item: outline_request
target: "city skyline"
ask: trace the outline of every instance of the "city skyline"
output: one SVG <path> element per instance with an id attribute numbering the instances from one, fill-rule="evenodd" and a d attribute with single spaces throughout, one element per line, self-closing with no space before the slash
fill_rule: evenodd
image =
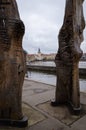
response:
<path id="1" fill-rule="evenodd" d="M 18 7 L 21 19 L 22 19 L 25 25 L 25 34 L 23 40 L 23 48 L 29 53 L 37 53 L 38 49 L 39 48 L 40 48 L 42 53 L 56 53 L 58 49 L 58 34 L 61 27 L 63 23 L 65 7 L 65 0 L 60 1 L 56 0 L 52 1 L 54 0 L 30 0 L 26 2 L 22 0 L 17 0 Z M 86 28 L 84 31 L 84 41 L 81 45 L 83 52 L 86 52 L 86 37 L 85 39 L 86 32 Z M 86 20 L 86 2 L 84 2 L 84 14 Z"/>

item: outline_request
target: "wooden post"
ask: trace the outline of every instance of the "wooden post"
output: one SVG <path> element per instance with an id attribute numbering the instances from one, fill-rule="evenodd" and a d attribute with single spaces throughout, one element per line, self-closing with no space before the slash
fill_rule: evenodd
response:
<path id="1" fill-rule="evenodd" d="M 22 39 L 24 34 L 24 30 L 25 30 L 23 22 L 20 19 L 20 18 L 17 6 L 16 0 L 8 0 L 10 1 L 6 0 L 4 2 L 0 1 L 0 125 L 7 125 L 14 126 L 23 127 L 27 126 L 28 121 L 27 118 L 23 116 L 22 109 L 22 88 L 24 79 L 25 71 L 25 62 L 23 50 L 22 45 Z"/>
<path id="2" fill-rule="evenodd" d="M 59 40 L 59 47 L 58 52 L 55 59 L 56 66 L 57 72 L 57 81 L 56 88 L 55 101 L 54 101 L 50 103 L 54 106 L 56 106 L 63 103 L 69 103 L 74 111 L 79 111 L 80 109 L 80 99 L 79 82 L 79 71 L 78 67 L 79 61 L 83 53 L 81 49 L 80 50 L 80 45 L 83 40 L 83 31 L 85 27 L 85 23 L 83 13 L 83 0 L 66 0 L 66 4 L 65 11 L 64 21 L 61 29 L 60 30 L 58 38 Z"/>

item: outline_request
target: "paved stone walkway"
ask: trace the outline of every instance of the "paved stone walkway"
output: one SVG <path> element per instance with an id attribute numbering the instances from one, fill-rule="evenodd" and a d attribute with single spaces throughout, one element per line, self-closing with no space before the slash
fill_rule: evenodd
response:
<path id="1" fill-rule="evenodd" d="M 65 106 L 55 107 L 57 108 L 51 107 L 50 102 L 50 100 L 54 98 L 55 90 L 55 86 L 45 84 L 29 80 L 25 79 L 23 89 L 22 106 L 24 115 L 28 116 L 28 127 L 26 128 L 21 129 L 19 128 L 0 128 L 0 130 L 86 130 L 86 97 L 86 93 L 81 92 L 80 94 L 81 102 L 83 109 L 83 111 L 79 116 L 71 115 L 67 107 Z M 86 86 L 86 85 L 85 81 L 83 85 Z"/>

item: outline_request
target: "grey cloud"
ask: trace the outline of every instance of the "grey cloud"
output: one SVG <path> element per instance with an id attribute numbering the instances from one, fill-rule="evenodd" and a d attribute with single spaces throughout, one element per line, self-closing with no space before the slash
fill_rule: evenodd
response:
<path id="1" fill-rule="evenodd" d="M 61 28 L 64 16 L 65 4 L 65 0 L 59 0 L 61 1 L 55 0 L 17 0 L 18 5 L 20 13 L 21 18 L 24 22 L 25 23 L 26 31 L 24 38 L 24 42 L 23 46 L 29 53 L 33 53 L 36 52 L 39 47 L 40 47 L 43 52 L 47 51 L 46 52 L 48 53 L 56 52 L 58 48 L 58 41 L 57 37 L 59 32 L 60 27 Z M 83 44 L 81 46 L 84 51 L 86 50 L 86 46 L 85 41 L 86 43 L 86 37 L 85 40 Z M 86 19 L 86 0 L 84 3 L 84 13 Z M 84 33 L 84 38 L 86 34 L 86 30 Z"/>

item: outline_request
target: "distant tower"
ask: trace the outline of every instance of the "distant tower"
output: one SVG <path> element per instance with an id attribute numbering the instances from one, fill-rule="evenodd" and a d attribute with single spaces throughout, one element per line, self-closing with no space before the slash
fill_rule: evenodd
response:
<path id="1" fill-rule="evenodd" d="M 38 48 L 38 54 L 42 53 L 41 52 L 40 48 Z"/>

